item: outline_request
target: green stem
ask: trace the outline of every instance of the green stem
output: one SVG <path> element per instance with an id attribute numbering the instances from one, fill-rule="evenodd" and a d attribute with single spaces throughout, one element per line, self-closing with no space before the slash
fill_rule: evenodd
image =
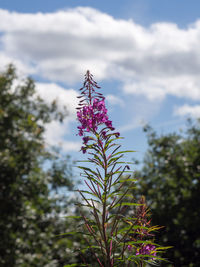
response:
<path id="1" fill-rule="evenodd" d="M 104 238 L 104 242 L 106 250 L 107 257 L 106 262 L 105 261 L 106 266 L 111 267 L 112 265 L 111 261 L 110 256 L 109 246 L 106 233 L 106 229 L 105 225 L 106 221 L 107 203 L 107 183 L 108 185 L 107 176 L 107 161 L 105 152 L 104 148 L 99 141 L 100 141 L 98 137 L 98 142 L 100 143 L 102 151 L 104 163 L 104 198 L 102 198 L 103 205 L 102 222 L 102 226 Z"/>

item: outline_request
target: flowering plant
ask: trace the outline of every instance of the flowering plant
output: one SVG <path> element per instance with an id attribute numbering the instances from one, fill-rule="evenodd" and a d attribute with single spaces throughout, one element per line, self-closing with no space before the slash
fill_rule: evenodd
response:
<path id="1" fill-rule="evenodd" d="M 115 131 L 111 121 L 108 116 L 104 96 L 96 90 L 100 88 L 94 80 L 92 75 L 87 71 L 81 92 L 79 105 L 77 109 L 77 118 L 79 122 L 78 131 L 78 135 L 82 137 L 83 145 L 81 150 L 84 154 L 88 153 L 88 160 L 84 161 L 89 164 L 93 164 L 93 168 L 82 166 L 78 166 L 82 171 L 82 175 L 88 190 L 78 190 L 82 198 L 83 203 L 77 203 L 81 209 L 87 207 L 89 214 L 87 217 L 81 210 L 81 216 L 78 218 L 82 220 L 83 232 L 81 232 L 88 245 L 84 250 L 80 251 L 83 261 L 82 266 L 90 266 L 85 252 L 89 250 L 97 265 L 102 267 L 127 266 L 134 266 L 132 264 L 139 266 L 143 266 L 147 263 L 155 264 L 160 260 L 159 253 L 163 248 L 154 243 L 154 236 L 152 232 L 160 228 L 150 226 L 148 210 L 143 196 L 137 203 L 131 194 L 136 180 L 132 178 L 132 172 L 128 163 L 121 160 L 125 153 L 134 152 L 130 150 L 126 151 L 119 151 L 121 146 L 115 142 L 121 138 L 120 133 Z M 129 214 L 125 216 L 126 210 L 129 209 Z"/>

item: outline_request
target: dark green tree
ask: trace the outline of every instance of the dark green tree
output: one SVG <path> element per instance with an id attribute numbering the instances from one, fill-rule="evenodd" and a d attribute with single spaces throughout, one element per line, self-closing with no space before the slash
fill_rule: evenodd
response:
<path id="1" fill-rule="evenodd" d="M 61 157 L 59 153 L 48 148 L 45 144 L 44 136 L 45 126 L 53 120 L 59 120 L 61 123 L 67 114 L 66 108 L 61 111 L 54 100 L 50 106 L 36 94 L 34 81 L 28 78 L 15 87 L 15 85 L 18 80 L 15 69 L 11 64 L 4 72 L 0 74 L 0 266 L 5 267 L 11 267 L 15 266 L 26 267 L 44 267 L 62 266 L 71 261 L 71 254 L 70 250 L 73 240 L 69 238 L 59 238 L 55 236 L 64 232 L 70 229 L 70 225 L 61 217 L 70 209 L 69 201 L 71 202 L 69 195 L 73 186 L 72 179 L 71 165 L 69 157 Z"/>
<path id="2" fill-rule="evenodd" d="M 170 245 L 174 247 L 169 249 L 165 255 L 173 264 L 162 263 L 162 266 L 167 266 L 196 267 L 200 266 L 200 176 L 200 121 L 192 122 L 190 120 L 186 131 L 178 133 L 159 135 L 149 127 L 144 128 L 147 133 L 149 148 L 146 154 L 141 171 L 135 172 L 139 182 L 139 195 L 142 194 L 146 196 L 152 212 L 152 223 L 155 225 L 160 225 L 164 226 L 163 230 L 157 235 L 159 244 L 164 245 Z"/>

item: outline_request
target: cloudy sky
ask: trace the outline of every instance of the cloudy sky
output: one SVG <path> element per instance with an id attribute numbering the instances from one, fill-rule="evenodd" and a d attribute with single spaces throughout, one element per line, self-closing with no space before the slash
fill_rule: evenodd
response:
<path id="1" fill-rule="evenodd" d="M 142 130 L 143 125 L 148 123 L 160 133 L 175 131 L 185 126 L 186 117 L 199 118 L 200 116 L 200 0 L 107 0 L 36 0 L 32 1 L 22 0 L 0 0 L 0 71 L 10 62 L 14 63 L 18 69 L 20 75 L 29 75 L 36 80 L 38 93 L 47 101 L 51 102 L 56 97 L 61 105 L 66 104 L 70 114 L 63 125 L 53 122 L 48 128 L 46 139 L 49 144 L 62 146 L 63 151 L 72 154 L 75 159 L 79 159 L 80 140 L 76 133 L 76 110 L 78 90 L 82 85 L 85 72 L 88 68 L 93 74 L 95 79 L 102 88 L 101 92 L 106 96 L 106 102 L 113 124 L 121 133 L 125 137 L 124 144 L 126 148 L 137 150 L 136 158 L 141 159 L 147 147 L 145 135 Z"/>

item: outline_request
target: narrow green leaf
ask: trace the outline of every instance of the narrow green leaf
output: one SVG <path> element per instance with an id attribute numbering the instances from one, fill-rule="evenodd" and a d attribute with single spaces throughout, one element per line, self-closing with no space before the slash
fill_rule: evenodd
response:
<path id="1" fill-rule="evenodd" d="M 123 179 L 119 180 L 120 183 L 125 182 L 130 182 L 128 181 L 133 182 L 137 182 L 137 179 L 131 178 L 127 178 L 129 179 Z"/>
<path id="2" fill-rule="evenodd" d="M 65 216 L 65 218 L 78 219 L 83 218 L 80 216 Z"/>
<path id="3" fill-rule="evenodd" d="M 130 153 L 136 152 L 138 151 L 130 150 L 126 150 L 124 151 L 120 151 L 112 155 L 112 157 L 114 157 L 119 154 Z"/>
<path id="4" fill-rule="evenodd" d="M 120 203 L 113 206 L 113 207 L 124 206 L 140 206 L 144 204 L 133 203 L 125 202 L 121 203 Z"/>
<path id="5" fill-rule="evenodd" d="M 65 267 L 74 267 L 78 266 L 76 263 L 74 264 L 69 264 L 63 266 Z"/>
<path id="6" fill-rule="evenodd" d="M 122 157 L 124 156 L 122 154 L 121 156 L 113 158 L 111 158 L 108 162 L 108 166 L 112 165 L 110 164 L 116 162 L 118 160 Z"/>
<path id="7" fill-rule="evenodd" d="M 109 144 L 116 140 L 120 139 L 124 139 L 122 137 L 119 137 L 111 139 L 110 140 L 106 142 L 105 149 L 106 150 L 110 149 L 108 148 Z"/>
<path id="8" fill-rule="evenodd" d="M 80 166 L 76 166 L 80 169 L 82 169 L 92 173 L 92 174 L 97 175 L 97 173 L 89 168 L 88 167 Z"/>
<path id="9" fill-rule="evenodd" d="M 93 196 L 98 197 L 97 195 L 93 193 L 86 190 L 79 190 L 83 193 L 89 194 Z"/>

